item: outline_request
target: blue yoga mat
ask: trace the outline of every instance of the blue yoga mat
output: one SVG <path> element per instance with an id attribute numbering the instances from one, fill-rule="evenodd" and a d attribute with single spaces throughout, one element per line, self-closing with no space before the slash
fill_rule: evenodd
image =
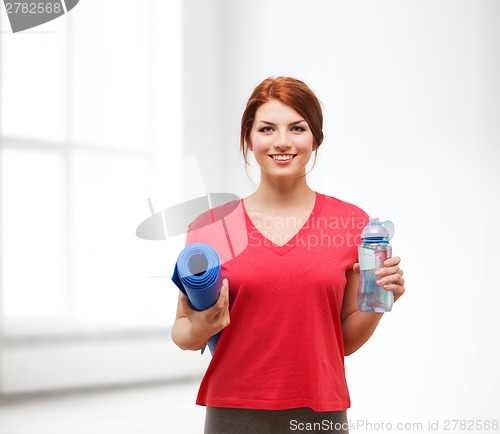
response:
<path id="1" fill-rule="evenodd" d="M 207 309 L 217 301 L 222 283 L 222 279 L 220 271 L 220 259 L 218 254 L 210 245 L 203 243 L 195 243 L 185 247 L 181 252 L 177 260 L 172 277 L 172 280 L 176 285 L 188 298 L 192 306 L 196 309 L 200 311 Z M 220 334 L 220 332 L 209 339 L 208 344 L 211 354 L 214 353 Z"/>

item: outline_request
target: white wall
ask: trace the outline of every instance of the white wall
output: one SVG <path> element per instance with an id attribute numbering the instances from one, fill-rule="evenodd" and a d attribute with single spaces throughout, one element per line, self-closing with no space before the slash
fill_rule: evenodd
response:
<path id="1" fill-rule="evenodd" d="M 372 420 L 426 422 L 432 418 L 492 418 L 498 416 L 494 392 L 499 385 L 496 312 L 500 297 L 494 273 L 499 257 L 496 247 L 500 238 L 495 227 L 500 179 L 500 109 L 500 3 L 495 1 L 342 1 L 256 1 L 189 1 L 185 18 L 190 39 L 199 43 L 185 53 L 188 63 L 196 59 L 197 67 L 185 69 L 184 77 L 204 92 L 187 100 L 185 114 L 190 130 L 192 118 L 208 128 L 188 134 L 203 158 L 202 169 L 212 190 L 230 191 L 244 196 L 252 190 L 239 151 L 239 124 L 244 105 L 254 86 L 267 76 L 292 75 L 309 83 L 324 105 L 326 137 L 309 182 L 317 190 L 355 203 L 371 214 L 395 221 L 394 253 L 401 255 L 408 292 L 383 320 L 375 336 L 362 350 L 347 359 L 347 372 L 353 403 L 351 418 Z M 195 33 L 201 22 L 203 31 Z"/>

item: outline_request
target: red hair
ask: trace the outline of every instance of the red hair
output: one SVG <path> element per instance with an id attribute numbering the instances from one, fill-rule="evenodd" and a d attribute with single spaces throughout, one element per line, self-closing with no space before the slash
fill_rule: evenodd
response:
<path id="1" fill-rule="evenodd" d="M 302 116 L 309 126 L 313 135 L 313 143 L 315 151 L 321 144 L 324 137 L 322 129 L 323 123 L 323 116 L 321 106 L 319 100 L 307 85 L 300 80 L 289 77 L 280 77 L 274 78 L 270 77 L 261 82 L 254 90 L 247 103 L 241 122 L 240 145 L 246 164 L 248 164 L 247 157 L 248 147 L 257 109 L 262 105 L 273 99 L 277 100 L 284 104 L 289 106 Z"/>

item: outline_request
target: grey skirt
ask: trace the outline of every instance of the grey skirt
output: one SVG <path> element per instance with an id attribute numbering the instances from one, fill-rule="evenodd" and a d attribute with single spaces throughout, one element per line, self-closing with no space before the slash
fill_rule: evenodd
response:
<path id="1" fill-rule="evenodd" d="M 338 411 L 316 412 L 308 408 L 300 408 L 285 410 L 261 410 L 230 408 L 207 407 L 204 434 L 260 434 L 307 433 L 316 432 L 324 434 L 326 433 L 345 434 L 349 433 L 346 410 Z"/>

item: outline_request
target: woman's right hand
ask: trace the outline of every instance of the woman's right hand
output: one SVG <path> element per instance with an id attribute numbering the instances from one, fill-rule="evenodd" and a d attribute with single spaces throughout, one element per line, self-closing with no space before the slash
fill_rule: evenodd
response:
<path id="1" fill-rule="evenodd" d="M 180 303 L 185 317 L 189 320 L 190 328 L 189 332 L 195 340 L 207 342 L 209 338 L 228 326 L 230 322 L 229 311 L 229 288 L 227 279 L 223 279 L 222 286 L 216 303 L 206 310 L 200 311 L 193 309 L 187 297 L 182 292 L 180 295 Z"/>

